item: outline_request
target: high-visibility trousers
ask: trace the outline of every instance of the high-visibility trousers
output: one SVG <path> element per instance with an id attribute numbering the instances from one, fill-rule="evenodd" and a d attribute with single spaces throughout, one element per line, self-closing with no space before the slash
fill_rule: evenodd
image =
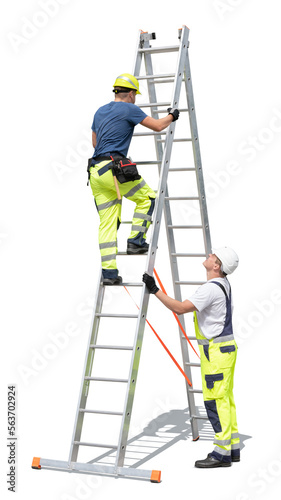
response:
<path id="1" fill-rule="evenodd" d="M 109 278 L 117 276 L 118 273 L 116 260 L 117 248 L 117 233 L 121 220 L 121 208 L 122 200 L 118 200 L 111 169 L 106 168 L 110 161 L 103 161 L 90 168 L 90 183 L 99 215 L 100 219 L 99 232 L 99 245 L 101 256 L 103 276 Z M 132 181 L 121 184 L 118 182 L 121 197 L 124 196 L 136 204 L 132 222 L 131 232 L 129 236 L 128 241 L 140 246 L 145 243 L 147 231 L 150 225 L 156 197 L 155 193 L 148 185 L 143 178 L 136 181 Z"/>
<path id="2" fill-rule="evenodd" d="M 224 342 L 215 342 L 213 338 L 204 345 L 199 345 L 201 366 L 202 386 L 204 402 L 208 417 L 211 423 L 215 433 L 214 442 L 215 446 L 212 455 L 220 461 L 230 462 L 232 458 L 240 455 L 240 442 L 237 422 L 236 409 L 233 392 L 234 374 L 237 352 L 237 345 L 234 339 Z M 208 340 L 200 334 L 197 321 L 195 319 L 195 327 L 197 340 Z"/>

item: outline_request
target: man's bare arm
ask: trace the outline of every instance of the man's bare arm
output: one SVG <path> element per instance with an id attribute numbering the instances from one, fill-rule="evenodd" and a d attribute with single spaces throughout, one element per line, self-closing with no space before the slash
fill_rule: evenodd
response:
<path id="1" fill-rule="evenodd" d="M 92 132 L 92 143 L 94 148 L 96 148 L 96 133 L 94 132 Z"/>
<path id="2" fill-rule="evenodd" d="M 149 116 L 147 116 L 143 121 L 142 119 L 141 125 L 142 125 L 154 131 L 159 132 L 163 130 L 171 124 L 173 120 L 173 116 L 169 113 L 168 115 L 162 118 L 158 119 L 153 118 Z"/>
<path id="3" fill-rule="evenodd" d="M 168 296 L 160 290 L 158 290 L 158 291 L 155 295 L 166 307 L 177 314 L 182 314 L 195 311 L 197 310 L 193 303 L 191 301 L 187 300 L 181 302 Z"/>

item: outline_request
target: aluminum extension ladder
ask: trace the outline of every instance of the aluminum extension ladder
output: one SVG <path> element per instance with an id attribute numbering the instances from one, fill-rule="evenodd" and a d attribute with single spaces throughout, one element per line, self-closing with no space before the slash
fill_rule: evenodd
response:
<path id="1" fill-rule="evenodd" d="M 167 107 L 179 107 L 181 89 L 184 84 L 187 101 L 187 108 L 180 109 L 181 113 L 189 113 L 191 138 L 175 139 L 176 122 L 172 122 L 166 131 L 158 132 L 135 133 L 134 135 L 154 136 L 157 161 L 136 162 L 140 165 L 158 165 L 159 173 L 159 190 L 153 220 L 151 237 L 147 259 L 146 269 L 149 274 L 153 274 L 162 213 L 164 212 L 175 298 L 181 302 L 181 285 L 199 285 L 204 282 L 179 281 L 178 257 L 204 257 L 211 253 L 211 242 L 201 161 L 188 52 L 189 42 L 189 29 L 184 25 L 179 32 L 180 43 L 175 46 L 168 46 L 160 48 L 150 46 L 150 40 L 155 39 L 155 35 L 140 31 L 139 36 L 134 67 L 134 74 L 138 79 L 147 81 L 149 103 L 139 105 L 139 107 L 150 108 L 152 117 L 159 118 L 159 113 L 166 113 Z M 129 477 L 149 480 L 153 482 L 160 482 L 161 472 L 156 470 L 145 470 L 132 467 L 124 467 L 124 463 L 141 352 L 149 298 L 148 291 L 143 283 L 121 283 L 126 286 L 141 286 L 141 297 L 138 315 L 103 314 L 102 310 L 105 288 L 102 284 L 100 274 L 98 284 L 92 326 L 88 343 L 84 370 L 76 415 L 72 442 L 68 461 L 52 460 L 35 457 L 32 464 L 32 468 L 121 477 Z M 85 413 L 96 413 L 108 415 L 120 415 L 122 419 L 118 444 L 113 446 L 106 444 L 82 442 L 81 437 Z M 105 348 L 131 350 L 132 354 L 128 380 L 92 377 L 92 370 L 95 352 Z M 101 411 L 87 408 L 87 398 L 90 384 L 98 381 L 127 383 L 127 389 L 123 412 Z M 133 347 L 98 345 L 99 322 L 104 316 L 135 317 L 137 322 Z M 169 197 L 167 185 L 168 172 L 179 171 L 194 171 L 198 193 L 197 197 Z M 170 200 L 195 200 L 199 203 L 201 225 L 179 226 L 173 225 Z M 203 231 L 204 251 L 200 253 L 177 253 L 174 234 L 174 229 L 199 229 Z M 78 452 L 81 446 L 116 449 L 115 465 L 101 465 L 93 461 L 84 463 L 77 462 Z M 169 168 L 173 143 L 178 141 L 192 141 L 194 167 Z M 153 74 L 152 54 L 168 52 L 179 52 L 175 74 Z M 193 440 L 198 440 L 198 419 L 207 419 L 206 416 L 196 415 L 194 394 L 203 391 L 190 388 L 186 381 L 186 388 L 190 415 Z M 179 329 L 184 372 L 192 382 L 191 366 L 199 367 L 201 363 L 190 363 L 187 340 Z M 173 81 L 173 90 L 171 102 L 157 102 L 156 84 Z M 144 61 L 146 75 L 140 75 L 141 66 Z M 179 319 L 182 326 L 185 330 L 184 318 L 182 314 Z"/>

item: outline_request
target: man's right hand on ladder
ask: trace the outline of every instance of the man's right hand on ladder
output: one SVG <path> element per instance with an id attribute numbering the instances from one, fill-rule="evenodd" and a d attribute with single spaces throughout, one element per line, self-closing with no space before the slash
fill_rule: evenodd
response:
<path id="1" fill-rule="evenodd" d="M 173 117 L 173 121 L 174 121 L 178 120 L 180 113 L 178 109 L 176 108 L 168 108 L 167 110 L 169 115 L 170 113 Z"/>

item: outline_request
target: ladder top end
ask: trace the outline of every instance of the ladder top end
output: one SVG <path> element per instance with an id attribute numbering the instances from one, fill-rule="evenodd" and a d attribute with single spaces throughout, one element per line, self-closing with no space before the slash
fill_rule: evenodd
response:
<path id="1" fill-rule="evenodd" d="M 186 28 L 189 32 L 190 31 L 188 27 L 185 25 L 182 26 L 182 27 L 178 29 L 178 39 L 181 40 L 182 32 L 182 30 Z"/>
<path id="2" fill-rule="evenodd" d="M 149 33 L 146 31 L 140 30 L 140 41 L 142 42 L 151 40 L 155 40 L 156 38 L 156 34 L 155 32 L 151 33 Z"/>
<path id="3" fill-rule="evenodd" d="M 39 457 L 35 457 L 33 458 L 32 467 L 34 469 L 41 469 L 40 460 L 40 458 Z"/>
<path id="4" fill-rule="evenodd" d="M 153 470 L 152 471 L 150 481 L 156 483 L 157 483 L 161 482 L 161 471 Z"/>

